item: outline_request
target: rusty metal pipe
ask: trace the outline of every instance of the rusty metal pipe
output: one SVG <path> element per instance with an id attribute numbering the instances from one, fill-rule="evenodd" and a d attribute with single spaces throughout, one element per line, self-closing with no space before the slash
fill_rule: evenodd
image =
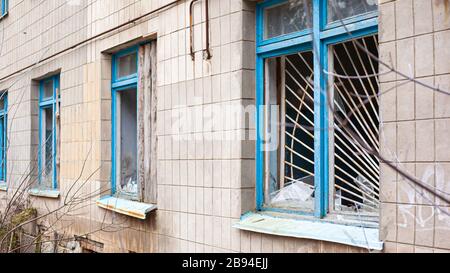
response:
<path id="1" fill-rule="evenodd" d="M 205 22 L 206 28 L 206 48 L 203 52 L 207 55 L 205 55 L 205 59 L 209 60 L 212 56 L 210 48 L 210 35 L 209 14 L 209 0 L 205 0 L 206 18 Z M 194 32 L 193 28 L 194 24 L 194 19 L 193 10 L 194 4 L 201 0 L 192 0 L 190 4 L 189 10 L 190 22 L 190 54 L 193 61 L 195 60 L 194 43 Z"/>
<path id="2" fill-rule="evenodd" d="M 193 28 L 194 22 L 193 7 L 195 3 L 199 1 L 200 0 L 192 0 L 190 4 L 189 10 L 190 20 L 190 27 L 189 25 L 190 31 L 190 54 L 193 61 L 195 60 L 194 45 L 194 33 Z"/>
<path id="3" fill-rule="evenodd" d="M 209 17 L 209 0 L 205 0 L 206 18 L 206 50 L 205 48 L 206 55 L 206 59 L 208 60 L 212 58 L 212 55 L 210 49 L 210 34 Z"/>

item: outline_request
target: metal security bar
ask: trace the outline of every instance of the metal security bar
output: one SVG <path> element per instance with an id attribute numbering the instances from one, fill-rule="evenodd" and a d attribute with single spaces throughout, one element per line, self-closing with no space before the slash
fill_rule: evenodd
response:
<path id="1" fill-rule="evenodd" d="M 306 177 L 314 177 L 314 95 L 313 80 L 314 74 L 312 68 L 313 57 L 311 52 L 304 52 L 284 57 L 282 62 L 284 67 L 284 87 L 282 91 L 283 95 L 281 111 L 286 126 L 284 127 L 285 141 L 284 145 L 285 153 L 284 183 L 287 183 L 300 180 Z M 306 183 L 313 188 L 313 179 L 309 179 Z"/>
<path id="2" fill-rule="evenodd" d="M 378 56 L 378 37 L 374 35 L 338 44 L 332 46 L 332 52 L 334 71 L 331 75 L 334 101 L 334 137 L 333 141 L 334 155 L 334 210 L 342 212 L 352 212 L 365 215 L 377 214 L 379 207 L 379 181 L 380 175 L 379 160 L 360 146 L 357 140 L 351 135 L 356 135 L 368 146 L 379 152 L 379 127 L 380 123 L 378 93 L 379 88 L 378 73 L 378 63 L 369 56 L 368 52 Z M 358 48 L 357 43 L 363 46 Z"/>
<path id="3" fill-rule="evenodd" d="M 278 133 L 280 144 L 277 153 L 271 152 L 267 153 L 268 161 L 267 167 L 270 179 L 267 183 L 270 195 L 270 204 L 275 207 L 313 211 L 315 202 L 315 155 L 315 131 L 320 130 L 329 130 L 330 164 L 330 210 L 340 213 L 368 216 L 377 215 L 379 207 L 379 181 L 380 175 L 379 160 L 359 145 L 354 135 L 363 140 L 365 144 L 379 152 L 379 111 L 378 92 L 379 88 L 378 73 L 378 63 L 369 57 L 368 52 L 378 56 L 378 37 L 374 35 L 330 46 L 330 66 L 333 72 L 329 72 L 331 97 L 334 102 L 334 111 L 330 111 L 330 126 L 326 128 L 315 128 L 314 118 L 315 110 L 314 86 L 313 51 L 307 51 L 271 59 L 267 75 L 272 84 L 268 86 L 268 99 L 272 104 L 278 102 L 280 106 Z M 269 121 L 270 127 L 274 127 L 273 123 Z M 363 45 L 362 49 L 355 44 Z"/>
<path id="4" fill-rule="evenodd" d="M 40 185 L 37 187 L 44 189 L 53 189 L 53 152 L 52 147 L 53 131 L 51 131 L 46 134 L 40 147 L 41 151 L 42 151 L 41 158 L 42 167 L 39 174 L 40 180 Z"/>
<path id="5" fill-rule="evenodd" d="M 276 58 L 269 62 L 268 75 L 271 83 L 268 88 L 269 92 L 268 101 L 279 104 L 280 108 L 276 127 L 278 131 L 279 147 L 277 152 L 268 152 L 267 173 L 270 173 L 270 180 L 267 184 L 269 189 L 270 206 L 312 212 L 315 206 L 314 163 L 314 88 L 313 57 L 312 50 Z"/>

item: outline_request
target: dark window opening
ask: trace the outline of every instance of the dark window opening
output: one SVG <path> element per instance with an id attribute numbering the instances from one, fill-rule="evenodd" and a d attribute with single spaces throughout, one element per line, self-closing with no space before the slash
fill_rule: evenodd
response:
<path id="1" fill-rule="evenodd" d="M 359 145 L 357 141 L 362 140 L 364 144 L 377 152 L 379 151 L 379 107 L 378 96 L 379 84 L 377 75 L 378 71 L 378 62 L 369 56 L 369 52 L 378 57 L 378 39 L 376 35 L 333 45 L 334 69 L 334 103 L 335 107 L 334 126 L 334 162 L 335 192 L 334 209 L 338 211 L 376 214 L 379 207 L 379 159 Z"/>
<path id="2" fill-rule="evenodd" d="M 313 211 L 315 199 L 314 192 L 314 92 L 313 53 L 309 51 L 265 60 L 266 62 L 266 104 L 271 106 L 266 115 L 266 122 L 268 130 L 266 140 L 272 143 L 267 146 L 265 170 L 266 174 L 266 203 L 272 207 L 276 207 L 307 211 Z"/>

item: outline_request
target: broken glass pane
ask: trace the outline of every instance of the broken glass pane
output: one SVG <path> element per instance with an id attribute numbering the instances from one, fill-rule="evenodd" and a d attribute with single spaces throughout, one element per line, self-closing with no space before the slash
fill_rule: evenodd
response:
<path id="1" fill-rule="evenodd" d="M 41 178 L 40 183 L 46 188 L 52 188 L 53 186 L 52 180 L 53 168 L 53 112 L 51 107 L 42 109 L 41 126 Z"/>
<path id="2" fill-rule="evenodd" d="M 334 70 L 334 102 L 335 106 L 334 117 L 334 145 L 333 149 L 334 153 L 334 209 L 337 211 L 368 215 L 378 215 L 380 188 L 379 180 L 380 174 L 379 159 L 366 149 L 361 148 L 354 135 L 363 141 L 365 146 L 375 150 L 379 150 L 379 128 L 380 124 L 379 109 L 379 83 L 377 75 L 379 69 L 377 61 L 370 57 L 369 53 L 378 57 L 378 39 L 375 35 L 337 44 L 332 46 Z"/>
<path id="3" fill-rule="evenodd" d="M 266 86 L 265 103 L 267 108 L 265 125 L 266 129 L 264 138 L 266 158 L 265 169 L 265 203 L 272 207 L 305 211 L 310 212 L 314 211 L 315 197 L 314 170 L 314 122 L 313 55 L 311 51 L 285 56 L 267 59 L 265 68 Z"/>
<path id="4" fill-rule="evenodd" d="M 117 188 L 119 195 L 125 195 L 124 197 L 136 198 L 138 192 L 137 169 L 137 90 L 134 88 L 117 92 L 117 113 L 116 117 L 117 131 L 117 141 L 116 158 L 120 160 L 117 161 Z"/>
<path id="5" fill-rule="evenodd" d="M 137 56 L 135 52 L 122 56 L 117 59 L 117 68 L 118 78 L 121 78 L 132 75 L 137 73 Z"/>
<path id="6" fill-rule="evenodd" d="M 370 12 L 377 11 L 378 7 L 378 0 L 327 0 L 328 8 L 327 6 L 328 14 L 328 23 L 333 22 L 345 19 L 354 16 L 359 15 Z"/>
<path id="7" fill-rule="evenodd" d="M 278 6 L 267 8 L 265 11 L 265 28 L 264 39 L 272 38 L 291 33 L 301 31 L 312 27 L 312 6 L 310 0 L 291 0 Z"/>

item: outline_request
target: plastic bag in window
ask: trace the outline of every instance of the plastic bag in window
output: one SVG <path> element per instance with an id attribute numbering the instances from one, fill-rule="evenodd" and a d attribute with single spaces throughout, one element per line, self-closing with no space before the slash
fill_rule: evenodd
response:
<path id="1" fill-rule="evenodd" d="M 311 200 L 314 193 L 314 189 L 312 186 L 305 183 L 301 181 L 296 181 L 285 185 L 285 187 L 271 194 L 271 204 L 276 206 L 285 205 L 293 205 L 306 202 Z"/>

